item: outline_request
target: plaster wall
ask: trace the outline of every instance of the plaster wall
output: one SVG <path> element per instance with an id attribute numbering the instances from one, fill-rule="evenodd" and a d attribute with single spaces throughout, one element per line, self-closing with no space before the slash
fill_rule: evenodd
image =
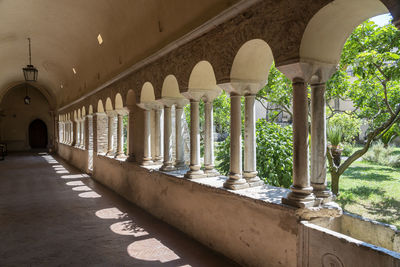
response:
<path id="1" fill-rule="evenodd" d="M 302 222 L 300 228 L 300 245 L 299 266 L 353 266 L 374 267 L 378 266 L 393 267 L 400 267 L 400 253 L 393 252 L 383 248 L 377 247 L 350 237 L 307 222 Z"/>
<path id="2" fill-rule="evenodd" d="M 344 213 L 341 217 L 330 219 L 320 219 L 312 220 L 315 224 L 329 229 L 336 232 L 347 235 L 362 241 L 370 243 L 374 245 L 382 247 L 400 253 L 400 231 L 394 226 L 367 219 L 353 214 L 348 213 Z"/>
<path id="3" fill-rule="evenodd" d="M 24 102 L 24 98 L 26 95 L 26 86 L 18 86 L 9 90 L 7 94 L 4 97 L 0 105 L 0 111 L 4 111 L 0 117 L 0 141 L 8 144 L 8 151 L 21 151 L 30 149 L 29 142 L 29 126 L 32 121 L 36 119 L 40 119 L 47 125 L 48 141 L 49 147 L 53 144 L 54 136 L 54 123 L 51 116 L 49 103 L 45 97 L 36 89 L 30 86 L 29 85 L 28 94 L 31 99 L 31 104 L 27 106 Z"/>
<path id="4" fill-rule="evenodd" d="M 58 153 L 61 157 L 69 162 L 81 171 L 86 172 L 88 167 L 87 165 L 88 159 L 88 152 L 87 150 L 83 150 L 78 148 L 63 144 L 59 143 L 58 146 Z"/>
<path id="5" fill-rule="evenodd" d="M 162 173 L 152 171 L 131 163 L 108 158 L 103 156 L 94 156 L 93 178 L 142 208 L 198 240 L 204 244 L 246 266 L 277 266 L 296 266 L 296 245 L 298 224 L 293 209 L 244 197 L 222 189 L 211 187 Z"/>

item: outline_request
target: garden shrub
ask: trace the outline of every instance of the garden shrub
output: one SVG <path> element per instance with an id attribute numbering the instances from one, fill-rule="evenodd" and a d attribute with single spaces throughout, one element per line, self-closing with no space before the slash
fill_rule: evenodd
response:
<path id="1" fill-rule="evenodd" d="M 361 120 L 355 116 L 344 113 L 336 113 L 329 119 L 328 124 L 328 129 L 333 126 L 338 127 L 341 129 L 342 135 L 342 140 L 340 141 L 348 142 L 352 142 L 356 136 L 358 136 L 360 132 L 361 122 Z"/>
<path id="2" fill-rule="evenodd" d="M 343 148 L 342 155 L 346 157 L 348 157 L 353 153 L 354 147 L 351 143 L 345 143 L 343 146 Z"/>
<path id="3" fill-rule="evenodd" d="M 259 119 L 256 124 L 257 166 L 258 176 L 266 182 L 271 185 L 283 187 L 289 187 L 292 183 L 292 151 L 293 147 L 292 138 L 292 130 L 291 126 L 283 127 L 276 123 L 268 122 L 264 119 Z M 218 144 L 216 154 L 216 161 L 219 162 L 217 168 L 221 174 L 227 175 L 229 173 L 230 155 L 230 139 L 229 137 Z"/>
<path id="4" fill-rule="evenodd" d="M 387 149 L 383 143 L 379 141 L 379 142 L 375 143 L 368 152 L 364 155 L 363 159 L 369 162 L 370 162 L 382 165 L 396 167 L 400 167 L 400 156 L 398 155 L 394 155 L 393 153 L 394 151 L 393 147 L 389 146 L 388 145 Z"/>

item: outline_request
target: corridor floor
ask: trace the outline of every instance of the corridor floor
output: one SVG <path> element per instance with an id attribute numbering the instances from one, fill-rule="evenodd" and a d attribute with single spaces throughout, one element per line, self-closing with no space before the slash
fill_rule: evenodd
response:
<path id="1" fill-rule="evenodd" d="M 5 160 L 0 162 L 0 266 L 196 266 L 236 266 L 231 262 L 163 222 L 155 218 L 94 181 L 88 176 L 76 170 L 57 157 L 43 153 L 17 153 L 8 155 Z"/>

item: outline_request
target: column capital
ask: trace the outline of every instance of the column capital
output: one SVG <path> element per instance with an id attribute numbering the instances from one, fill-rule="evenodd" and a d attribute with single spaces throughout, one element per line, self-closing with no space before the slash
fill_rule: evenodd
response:
<path id="1" fill-rule="evenodd" d="M 336 70 L 336 65 L 327 63 L 314 61 L 303 60 L 298 62 L 279 66 L 277 66 L 278 70 L 282 72 L 283 74 L 294 82 L 303 81 L 307 83 L 325 83 L 333 74 Z"/>
<path id="2" fill-rule="evenodd" d="M 179 98 L 171 97 L 162 97 L 162 98 L 157 101 L 159 101 L 161 105 L 168 107 L 172 107 L 174 105 L 182 107 L 188 104 L 189 102 L 189 100 L 183 97 Z"/>
<path id="3" fill-rule="evenodd" d="M 221 88 L 226 92 L 231 95 L 237 95 L 242 96 L 248 94 L 257 94 L 257 93 L 265 84 L 255 81 L 235 80 L 232 79 L 231 82 L 219 84 L 217 85 Z"/>
<path id="4" fill-rule="evenodd" d="M 151 110 L 160 109 L 162 108 L 162 104 L 159 102 L 155 100 L 154 101 L 138 103 L 137 105 L 141 108 L 145 110 Z"/>

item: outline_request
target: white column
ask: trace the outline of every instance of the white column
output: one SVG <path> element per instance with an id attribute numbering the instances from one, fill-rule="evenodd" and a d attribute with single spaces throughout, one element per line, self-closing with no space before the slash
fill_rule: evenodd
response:
<path id="1" fill-rule="evenodd" d="M 155 163 L 160 164 L 162 163 L 163 157 L 162 138 L 161 130 L 162 126 L 161 127 L 162 120 L 161 116 L 162 114 L 162 110 L 158 108 L 156 108 L 155 111 L 155 159 Z"/>
<path id="2" fill-rule="evenodd" d="M 214 132 L 213 121 L 213 104 L 212 100 L 207 100 L 205 103 L 205 123 L 204 132 L 205 130 L 204 139 L 204 165 L 205 171 L 204 169 L 205 174 L 209 177 L 213 177 L 218 176 L 220 175 L 216 169 L 215 170 L 214 161 L 214 140 L 213 136 Z"/>
<path id="3" fill-rule="evenodd" d="M 80 147 L 80 141 L 81 143 L 80 136 L 80 121 L 75 121 L 74 123 L 76 127 L 75 132 L 76 137 L 75 138 L 75 147 Z"/>
<path id="4" fill-rule="evenodd" d="M 105 155 L 109 156 L 113 156 L 114 153 L 113 148 L 113 133 L 114 119 L 114 115 L 112 114 L 108 114 L 108 136 L 107 134 L 108 139 L 107 154 Z"/>
<path id="5" fill-rule="evenodd" d="M 184 139 L 183 135 L 184 133 L 182 125 L 182 121 L 184 120 L 183 107 L 178 105 L 177 104 L 175 111 L 175 116 L 176 136 L 176 156 L 175 167 L 179 169 L 185 168 L 184 149 Z"/>
<path id="6" fill-rule="evenodd" d="M 199 120 L 199 101 L 191 100 L 190 103 L 191 118 L 190 141 L 190 169 L 185 175 L 186 178 L 194 179 L 195 178 L 201 178 L 205 177 L 205 173 L 201 170 L 200 159 L 200 143 Z"/>
<path id="7" fill-rule="evenodd" d="M 259 186 L 263 184 L 263 183 L 257 175 L 258 174 L 257 170 L 256 149 L 256 142 L 255 107 L 255 94 L 245 95 L 245 117 L 244 140 L 244 167 L 243 176 L 246 180 L 250 187 Z"/>
<path id="8" fill-rule="evenodd" d="M 230 189 L 240 189 L 250 187 L 246 180 L 242 178 L 242 159 L 241 128 L 241 95 L 230 95 L 231 100 L 230 139 L 230 171 L 228 179 L 224 184 L 224 187 Z"/>
<path id="9" fill-rule="evenodd" d="M 81 118 L 83 119 L 79 122 L 81 123 L 80 129 L 81 133 L 80 140 L 80 148 L 85 149 L 85 118 Z"/>
<path id="10" fill-rule="evenodd" d="M 118 158 L 124 158 L 125 156 L 123 147 L 124 143 L 123 126 L 123 114 L 118 114 L 117 116 L 118 120 L 117 125 L 117 149 L 115 157 Z"/>
<path id="11" fill-rule="evenodd" d="M 129 153 L 127 160 L 131 162 L 136 161 L 134 151 L 134 106 L 128 106 L 129 113 L 128 118 L 128 155 Z"/>
<path id="12" fill-rule="evenodd" d="M 163 165 L 160 169 L 160 170 L 165 171 L 171 171 L 175 170 L 175 168 L 173 164 L 172 155 L 172 124 L 171 111 L 171 107 L 169 106 L 165 106 L 164 109 L 164 160 Z"/>
<path id="13" fill-rule="evenodd" d="M 306 82 L 300 79 L 295 79 L 292 84 L 293 88 L 293 184 L 291 187 L 291 191 L 286 198 L 282 198 L 282 202 L 289 205 L 299 207 L 308 207 L 313 206 L 315 197 L 312 193 L 313 189 L 310 184 L 309 169 L 308 137 L 308 103 Z"/>
<path id="14" fill-rule="evenodd" d="M 326 168 L 326 153 L 327 149 L 326 132 L 325 88 L 325 83 L 317 83 L 315 84 L 311 84 L 312 93 L 311 94 L 311 185 L 313 188 L 313 193 L 319 198 L 323 198 L 325 202 L 331 200 L 332 193 L 327 189 Z"/>
<path id="15" fill-rule="evenodd" d="M 150 111 L 149 109 L 145 109 L 144 112 L 144 139 L 143 156 L 142 165 L 152 165 L 153 163 L 151 155 L 151 134 L 150 115 Z"/>

